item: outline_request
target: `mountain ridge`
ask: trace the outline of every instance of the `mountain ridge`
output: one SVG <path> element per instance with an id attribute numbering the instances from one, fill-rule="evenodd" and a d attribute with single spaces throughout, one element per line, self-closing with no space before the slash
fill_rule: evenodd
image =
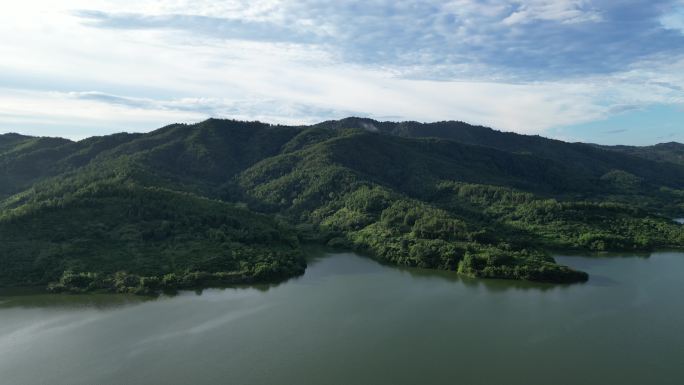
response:
<path id="1" fill-rule="evenodd" d="M 300 242 L 314 242 L 354 249 L 388 263 L 454 270 L 473 276 L 559 282 L 583 281 L 587 275 L 556 264 L 546 249 L 605 250 L 643 250 L 684 245 L 683 229 L 664 216 L 684 213 L 684 166 L 588 145 L 501 132 L 460 122 L 399 123 L 352 118 L 304 126 L 283 126 L 257 122 L 211 119 L 195 124 L 172 124 L 144 134 L 121 133 L 73 141 L 0 135 L 0 230 L 13 242 L 0 245 L 0 262 L 13 268 L 12 277 L 32 277 L 30 283 L 48 284 L 63 291 L 102 288 L 143 292 L 204 284 L 280 278 L 299 273 L 304 261 L 298 242 L 279 240 L 265 248 L 255 248 L 248 234 L 262 234 L 268 226 L 296 234 Z M 264 215 L 273 223 L 264 228 L 257 219 L 246 221 L 242 232 L 212 217 L 201 198 L 217 202 L 216 210 L 243 210 L 245 217 Z M 175 199 L 182 214 L 169 221 L 165 199 Z M 48 227 L 61 217 L 68 226 L 57 240 Z M 96 256 L 89 252 L 97 238 L 109 240 Z M 34 229 L 34 235 L 17 232 L 13 223 Z M 138 207 L 126 216 L 105 208 L 106 204 L 128 213 L 127 207 Z M 184 232 L 195 237 L 191 247 L 181 244 Z M 150 229 L 161 225 L 174 229 L 159 235 Z M 145 239 L 155 239 L 155 249 L 147 248 Z M 85 196 L 89 205 L 73 205 Z M 131 254 L 122 258 L 122 246 Z M 10 284 L 9 275 L 0 284 Z M 145 266 L 130 261 L 147 261 Z"/>

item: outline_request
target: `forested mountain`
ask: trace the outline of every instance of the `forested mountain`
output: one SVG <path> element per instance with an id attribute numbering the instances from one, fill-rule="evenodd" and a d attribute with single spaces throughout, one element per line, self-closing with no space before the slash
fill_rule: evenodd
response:
<path id="1" fill-rule="evenodd" d="M 413 138 L 435 138 L 448 139 L 461 143 L 497 149 L 502 151 L 532 156 L 564 164 L 575 173 L 582 174 L 587 178 L 599 178 L 606 173 L 617 169 L 628 172 L 655 184 L 679 188 L 684 187 L 681 167 L 667 163 L 657 164 L 646 160 L 663 160 L 676 163 L 677 157 L 671 154 L 684 154 L 684 145 L 677 143 L 670 143 L 647 147 L 614 146 L 602 148 L 594 145 L 581 143 L 569 143 L 537 136 L 524 135 L 508 132 L 501 132 L 486 127 L 470 125 L 466 123 L 451 121 L 431 123 L 405 122 L 379 122 L 368 119 L 356 118 L 349 118 L 338 121 L 323 122 L 316 126 L 330 128 L 354 127 L 399 136 Z M 661 153 L 660 157 L 645 154 Z M 604 149 L 621 150 L 610 153 Z"/>
<path id="2" fill-rule="evenodd" d="M 55 138 L 37 138 L 11 134 L 0 135 L 0 285 L 48 284 L 55 290 L 106 289 L 145 292 L 171 288 L 282 279 L 302 272 L 305 265 L 300 243 L 315 242 L 362 251 L 375 258 L 394 264 L 455 270 L 474 276 L 561 282 L 583 281 L 587 275 L 556 264 L 548 255 L 550 249 L 605 250 L 643 250 L 684 245 L 684 230 L 667 217 L 684 213 L 684 165 L 615 149 L 501 132 L 458 122 L 422 124 L 414 122 L 393 123 L 350 118 L 301 127 L 212 119 L 193 125 L 173 124 L 146 134 L 115 134 L 76 142 Z"/>
<path id="3" fill-rule="evenodd" d="M 666 143 L 662 143 L 651 146 L 645 146 L 641 147 L 633 146 L 604 146 L 604 148 L 652 160 L 664 162 L 669 162 L 684 165 L 684 144 L 673 142 Z"/>

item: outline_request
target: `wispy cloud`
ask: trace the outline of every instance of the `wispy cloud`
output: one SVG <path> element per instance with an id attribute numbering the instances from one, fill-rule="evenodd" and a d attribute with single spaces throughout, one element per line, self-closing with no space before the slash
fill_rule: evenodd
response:
<path id="1" fill-rule="evenodd" d="M 89 26 L 102 28 L 123 29 L 163 29 L 191 31 L 196 34 L 203 34 L 228 39 L 275 42 L 314 43 L 318 40 L 314 34 L 299 31 L 286 25 L 281 25 L 269 22 L 264 22 L 188 14 L 149 15 L 129 13 L 108 13 L 92 10 L 74 11 L 74 15 L 84 19 Z"/>
<path id="2" fill-rule="evenodd" d="M 680 2 L 675 2 L 668 7 L 667 11 L 663 13 L 662 18 L 661 16 L 660 20 L 663 26 L 668 29 L 679 31 L 684 34 L 684 1 L 678 1 Z"/>
<path id="3" fill-rule="evenodd" d="M 256 119 L 282 123 L 303 123 L 352 115 L 426 121 L 457 119 L 523 133 L 545 134 L 550 128 L 601 120 L 611 116 L 637 112 L 653 104 L 684 105 L 684 34 L 677 26 L 681 0 L 632 0 L 619 2 L 604 0 L 401 0 L 334 1 L 234 0 L 72 0 L 68 2 L 25 0 L 6 7 L 0 17 L 0 131 L 17 130 L 77 137 L 100 132 L 149 129 L 174 121 L 195 121 L 210 116 Z"/>
<path id="4" fill-rule="evenodd" d="M 135 109 L 167 111 L 196 114 L 200 114 L 201 118 L 216 117 L 251 119 L 262 119 L 266 121 L 277 121 L 281 123 L 311 123 L 323 120 L 362 114 L 358 111 L 329 109 L 298 103 L 284 101 L 263 99 L 249 100 L 236 100 L 213 98 L 187 98 L 164 100 L 117 96 L 100 92 L 88 91 L 90 92 L 70 92 L 65 95 L 75 99 L 92 101 L 115 106 L 122 106 Z"/>
<path id="5" fill-rule="evenodd" d="M 551 79 L 571 75 L 606 73 L 627 69 L 633 62 L 659 54 L 684 55 L 684 35 L 664 25 L 662 12 L 675 2 L 662 0 L 632 0 L 628 2 L 574 0 L 483 1 L 467 0 L 445 1 L 395 1 L 389 0 L 334 2 L 307 0 L 303 1 L 270 1 L 264 11 L 249 15 L 235 11 L 246 7 L 230 7 L 218 16 L 207 16 L 200 6 L 179 7 L 177 2 L 161 10 L 174 13 L 151 14 L 92 11 L 76 12 L 88 25 L 106 28 L 135 29 L 175 29 L 218 38 L 320 45 L 343 60 L 361 64 L 389 66 L 399 71 L 407 70 L 414 77 L 432 78 L 489 77 L 493 75 L 513 79 Z M 439 71 L 433 71 L 431 66 L 440 66 Z"/>
<path id="6" fill-rule="evenodd" d="M 527 24 L 539 21 L 552 21 L 566 24 L 570 24 L 590 22 L 598 22 L 603 20 L 600 11 L 593 7 L 589 1 L 579 0 L 560 1 L 538 0 L 534 0 L 526 3 L 519 4 L 513 12 L 502 21 L 505 25 Z"/>
<path id="7" fill-rule="evenodd" d="M 150 100 L 139 98 L 124 97 L 93 91 L 87 92 L 69 92 L 67 96 L 82 100 L 89 100 L 116 105 L 134 108 L 148 109 L 151 108 L 157 108 L 162 106 L 162 104 L 156 103 Z"/>
<path id="8" fill-rule="evenodd" d="M 167 99 L 156 99 L 114 95 L 101 92 L 89 91 L 83 92 L 23 91 L 0 88 L 0 121 L 4 122 L 7 131 L 21 131 L 29 134 L 46 135 L 61 135 L 75 140 L 94 134 L 93 130 L 101 130 L 105 132 L 134 131 L 146 131 L 173 122 L 193 123 L 211 117 L 262 121 L 286 124 L 308 124 L 330 119 L 336 119 L 347 116 L 362 116 L 363 112 L 348 110 L 338 110 L 282 100 L 254 99 L 189 98 Z M 55 132 L 45 132 L 45 130 L 55 130 Z"/>

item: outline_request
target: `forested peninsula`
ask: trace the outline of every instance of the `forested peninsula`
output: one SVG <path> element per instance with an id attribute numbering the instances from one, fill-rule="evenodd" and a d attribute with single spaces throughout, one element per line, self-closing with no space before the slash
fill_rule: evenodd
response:
<path id="1" fill-rule="evenodd" d="M 555 263 L 550 251 L 643 251 L 684 246 L 684 227 L 671 219 L 684 216 L 684 145 L 672 143 L 649 147 L 601 146 L 507 133 L 459 122 L 380 122 L 369 119 L 349 118 L 306 126 L 284 126 L 253 122 L 211 119 L 197 124 L 173 124 L 145 134 L 123 133 L 71 141 L 66 139 L 8 134 L 0 135 L 0 286 L 42 286 L 54 291 L 82 292 L 94 290 L 151 294 L 167 290 L 262 282 L 274 282 L 302 274 L 307 266 L 302 246 L 311 243 L 357 251 L 388 264 L 457 271 L 467 276 L 562 283 L 585 282 L 587 274 Z"/>

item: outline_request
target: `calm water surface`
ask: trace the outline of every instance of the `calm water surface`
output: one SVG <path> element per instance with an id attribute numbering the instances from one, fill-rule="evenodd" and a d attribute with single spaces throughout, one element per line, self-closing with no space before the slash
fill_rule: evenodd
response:
<path id="1" fill-rule="evenodd" d="M 45 384 L 373 384 L 586 384 L 684 384 L 684 253 L 664 252 L 647 257 L 558 257 L 561 262 L 589 272 L 592 278 L 584 285 L 556 286 L 464 279 L 452 274 L 386 267 L 350 253 L 328 254 L 311 262 L 304 276 L 273 287 L 218 289 L 150 300 L 121 296 L 47 296 L 7 294 L 0 296 L 0 385 Z"/>

